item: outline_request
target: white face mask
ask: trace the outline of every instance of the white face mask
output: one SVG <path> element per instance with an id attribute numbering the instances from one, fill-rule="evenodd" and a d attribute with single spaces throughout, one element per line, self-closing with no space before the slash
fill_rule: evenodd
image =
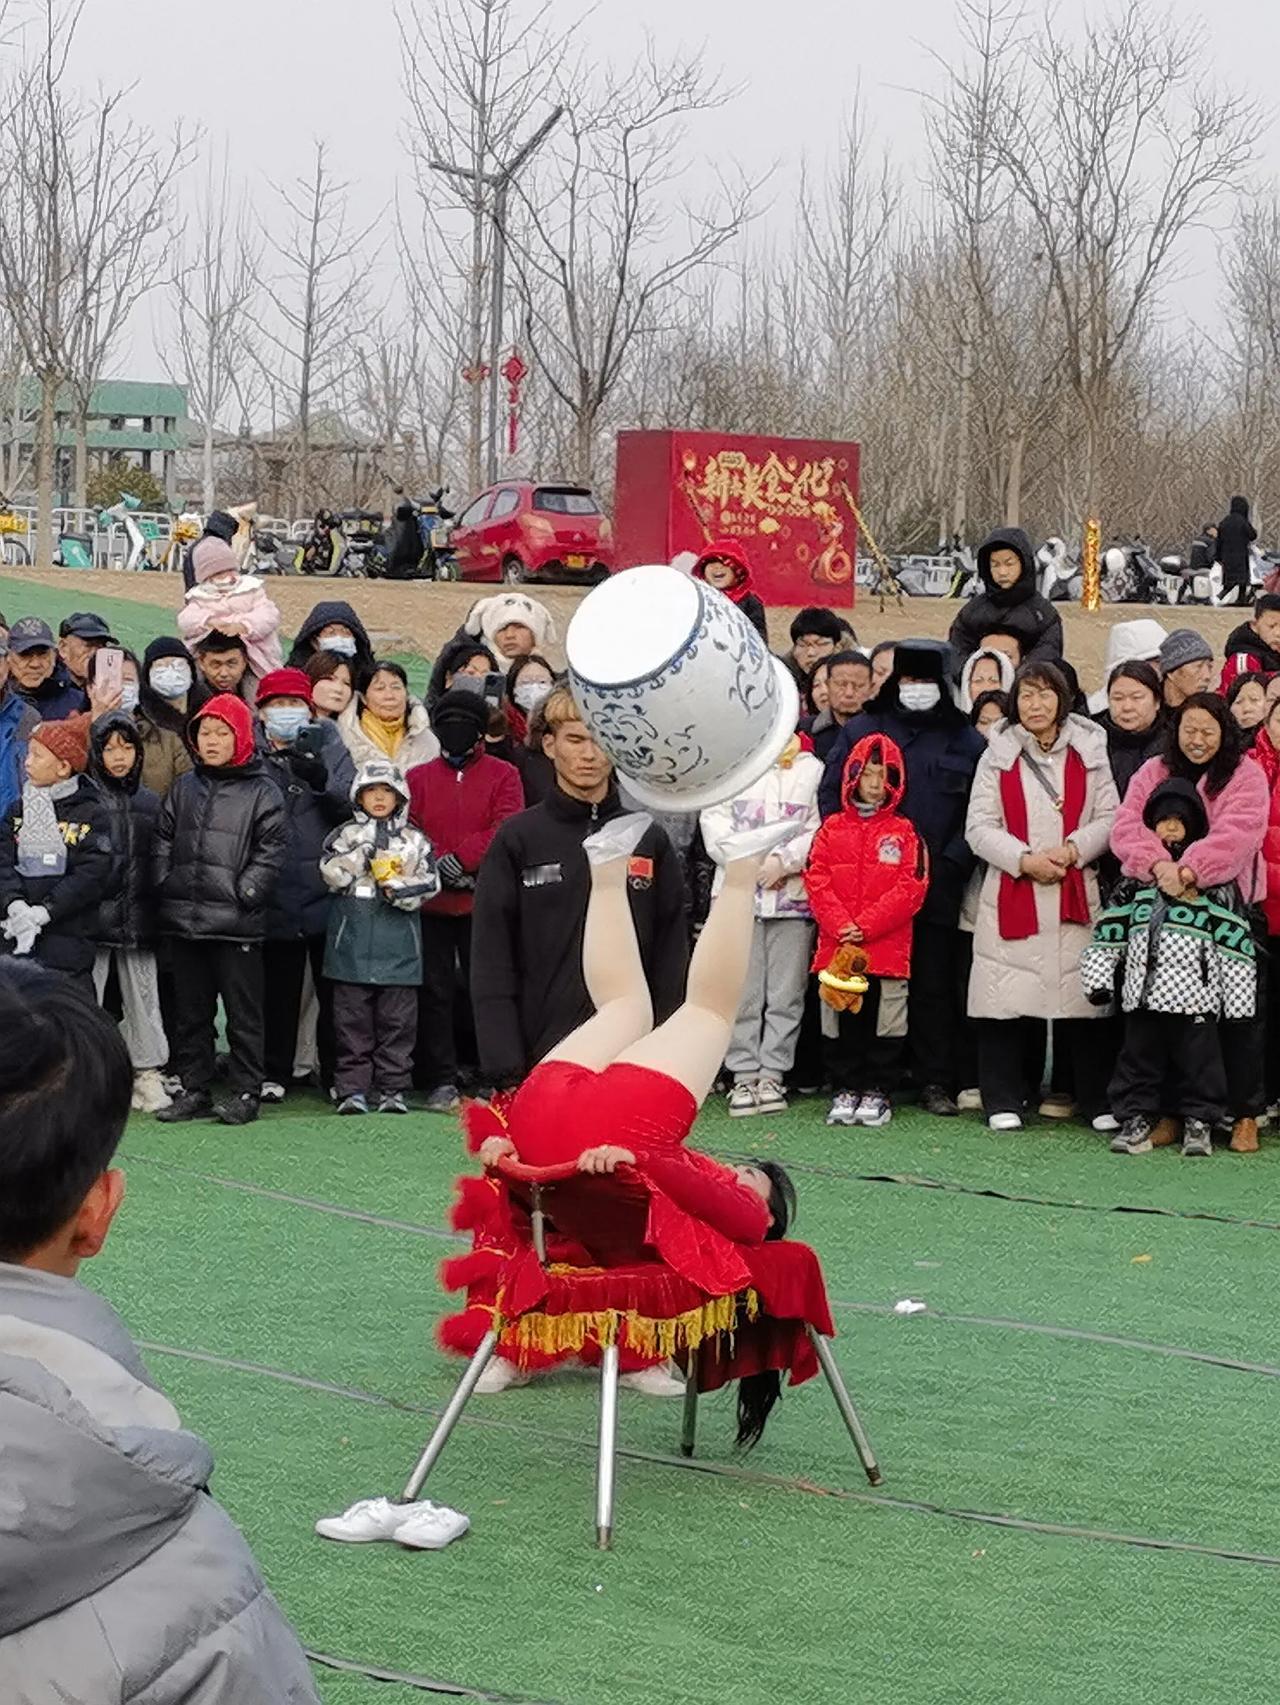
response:
<path id="1" fill-rule="evenodd" d="M 181 699 L 190 689 L 192 684 L 192 672 L 189 664 L 177 660 L 169 664 L 157 664 L 151 669 L 149 677 L 151 687 L 160 697 L 169 700 Z"/>
<path id="2" fill-rule="evenodd" d="M 121 686 L 120 709 L 127 713 L 132 713 L 137 707 L 139 700 L 139 688 L 137 683 L 125 681 Z"/>
<path id="3" fill-rule="evenodd" d="M 321 638 L 318 642 L 318 650 L 338 655 L 349 659 L 355 656 L 357 649 L 357 644 L 355 638 L 349 635 L 330 635 Z"/>
<path id="4" fill-rule="evenodd" d="M 900 705 L 905 711 L 917 713 L 926 712 L 936 707 L 940 701 L 941 691 L 938 683 L 912 681 L 899 683 L 898 692 Z"/>
<path id="5" fill-rule="evenodd" d="M 516 704 L 527 716 L 531 716 L 552 691 L 551 683 L 539 681 L 520 682 L 514 687 L 513 697 Z"/>

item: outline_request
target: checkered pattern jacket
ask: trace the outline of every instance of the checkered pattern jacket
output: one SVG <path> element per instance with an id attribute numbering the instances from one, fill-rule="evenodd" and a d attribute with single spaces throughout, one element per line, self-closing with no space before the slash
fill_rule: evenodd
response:
<path id="1" fill-rule="evenodd" d="M 1087 999 L 1100 1006 L 1118 997 L 1122 1010 L 1239 1020 L 1255 1016 L 1257 993 L 1257 950 L 1249 919 L 1235 884 L 1213 889 L 1196 899 L 1170 900 L 1153 885 L 1121 884 L 1110 907 L 1099 917 L 1092 941 L 1081 956 L 1081 974 Z"/>

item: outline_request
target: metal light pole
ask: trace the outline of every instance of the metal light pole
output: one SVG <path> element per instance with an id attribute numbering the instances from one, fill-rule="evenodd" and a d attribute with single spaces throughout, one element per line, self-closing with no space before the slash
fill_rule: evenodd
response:
<path id="1" fill-rule="evenodd" d="M 535 133 L 519 148 L 509 161 L 492 173 L 436 160 L 429 161 L 430 168 L 445 175 L 485 186 L 493 191 L 494 248 L 491 266 L 490 346 L 487 375 L 488 391 L 488 448 L 486 462 L 486 482 L 493 485 L 498 477 L 499 447 L 499 372 L 505 317 L 506 220 L 509 188 L 522 168 L 550 134 L 565 112 L 564 106 L 557 106 Z"/>

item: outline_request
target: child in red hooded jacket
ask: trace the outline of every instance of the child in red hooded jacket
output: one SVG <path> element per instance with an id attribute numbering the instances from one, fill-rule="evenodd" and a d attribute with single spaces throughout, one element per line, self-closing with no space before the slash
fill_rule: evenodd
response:
<path id="1" fill-rule="evenodd" d="M 892 1116 L 890 1096 L 900 1076 L 907 1029 L 907 993 L 914 917 L 924 903 L 928 886 L 928 854 L 915 828 L 897 809 L 905 789 L 905 766 L 898 746 L 882 734 L 871 734 L 851 749 L 843 775 L 842 810 L 824 820 L 813 845 L 805 880 L 819 935 L 812 970 L 825 971 L 842 947 L 855 944 L 865 955 L 868 987 L 858 1010 L 835 1011 L 824 1002 L 822 1016 L 830 1072 L 837 1091 L 826 1121 L 830 1125 L 887 1126 Z"/>
<path id="2" fill-rule="evenodd" d="M 692 569 L 692 574 L 723 593 L 736 605 L 768 644 L 768 634 L 764 603 L 752 589 L 751 569 L 743 546 L 737 539 L 722 539 L 708 546 Z"/>

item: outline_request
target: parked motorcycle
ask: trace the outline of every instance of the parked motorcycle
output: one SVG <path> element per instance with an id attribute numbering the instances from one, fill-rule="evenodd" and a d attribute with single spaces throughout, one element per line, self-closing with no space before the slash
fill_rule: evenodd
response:
<path id="1" fill-rule="evenodd" d="M 384 516 L 380 513 L 354 509 L 342 512 L 338 517 L 340 537 L 344 543 L 335 572 L 338 577 L 356 577 L 383 578 L 387 571 L 387 553 L 384 534 Z"/>
<path id="2" fill-rule="evenodd" d="M 1079 600 L 1083 587 L 1083 577 L 1078 558 L 1071 553 L 1062 538 L 1055 536 L 1045 541 L 1036 554 L 1039 592 L 1047 599 L 1056 602 Z"/>
<path id="3" fill-rule="evenodd" d="M 1102 553 L 1101 593 L 1104 600 L 1113 603 L 1150 603 L 1155 601 L 1155 592 L 1160 580 L 1160 571 L 1141 537 L 1130 540 L 1119 539 Z"/>
<path id="4" fill-rule="evenodd" d="M 387 576 L 394 580 L 456 578 L 449 541 L 454 512 L 444 506 L 443 499 L 447 488 L 441 487 L 424 499 L 412 498 L 400 487 L 393 487 L 398 499 L 392 524 L 387 531 Z"/>

